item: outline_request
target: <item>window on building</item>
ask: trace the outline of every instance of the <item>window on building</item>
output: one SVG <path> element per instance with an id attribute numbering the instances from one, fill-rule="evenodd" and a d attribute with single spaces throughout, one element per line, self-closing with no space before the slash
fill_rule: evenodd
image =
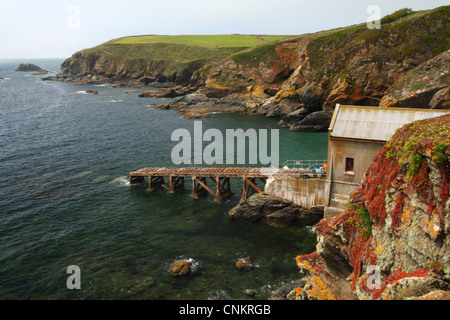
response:
<path id="1" fill-rule="evenodd" d="M 346 158 L 345 163 L 345 172 L 348 173 L 353 173 L 354 171 L 354 158 Z"/>

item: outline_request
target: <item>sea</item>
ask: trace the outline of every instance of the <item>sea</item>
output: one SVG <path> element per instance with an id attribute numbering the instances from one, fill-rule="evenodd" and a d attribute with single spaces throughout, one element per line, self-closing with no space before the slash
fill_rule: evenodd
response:
<path id="1" fill-rule="evenodd" d="M 192 200 L 188 181 L 185 190 L 170 195 L 163 188 L 150 191 L 144 186 L 129 186 L 128 173 L 144 167 L 174 167 L 170 153 L 177 143 L 170 140 L 173 131 L 182 127 L 193 132 L 194 121 L 202 121 L 203 131 L 213 127 L 223 132 L 227 129 L 279 129 L 279 150 L 280 164 L 287 160 L 306 159 L 320 160 L 327 158 L 327 133 L 309 133 L 293 132 L 279 126 L 278 120 L 258 115 L 215 114 L 211 117 L 197 120 L 185 119 L 173 110 L 154 109 L 147 104 L 161 105 L 172 100 L 161 98 L 138 98 L 138 88 L 88 84 L 75 84 L 43 80 L 30 72 L 15 72 L 20 63 L 34 63 L 56 76 L 64 59 L 0 60 L 0 133 L 0 300 L 149 300 L 267 299 L 275 289 L 301 277 L 294 257 L 315 251 L 316 236 L 308 226 L 276 228 L 258 223 L 240 222 L 229 219 L 228 211 L 239 203 L 242 182 L 237 179 L 232 180 L 231 189 L 235 195 L 221 203 L 215 203 L 210 195 Z M 168 271 L 171 262 L 181 259 L 191 259 L 198 269 L 193 275 L 174 277 Z M 235 267 L 236 260 L 250 256 L 255 267 L 247 272 Z M 73 279 L 71 265 L 78 268 L 79 289 L 68 286 Z M 98 94 L 87 94 L 87 90 L 97 90 Z"/>

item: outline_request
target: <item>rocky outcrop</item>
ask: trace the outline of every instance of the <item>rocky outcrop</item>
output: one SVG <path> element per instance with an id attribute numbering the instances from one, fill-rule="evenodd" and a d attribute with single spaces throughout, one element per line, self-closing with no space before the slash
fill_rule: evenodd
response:
<path id="1" fill-rule="evenodd" d="M 395 84 L 388 89 L 380 104 L 381 107 L 398 107 L 421 108 L 426 108 L 441 109 L 450 107 L 450 74 L 449 70 L 450 60 L 450 49 L 433 58 L 408 72 Z"/>
<path id="2" fill-rule="evenodd" d="M 376 157 L 366 173 L 361 186 L 354 191 L 347 209 L 344 213 L 336 217 L 324 219 L 313 227 L 319 237 L 315 252 L 297 257 L 297 264 L 304 275 L 305 284 L 291 291 L 288 298 L 305 300 L 314 299 L 405 299 L 423 296 L 430 292 L 438 290 L 450 291 L 450 204 L 449 195 L 450 173 L 450 114 L 439 117 L 415 122 L 399 129 Z"/>
<path id="3" fill-rule="evenodd" d="M 282 198 L 266 194 L 255 194 L 229 211 L 229 217 L 234 220 L 252 222 L 258 222 L 270 225 L 274 227 L 285 227 L 293 225 L 313 225 L 319 221 L 323 216 L 323 209 L 318 208 L 314 209 L 306 209 Z"/>
<path id="4" fill-rule="evenodd" d="M 335 104 L 382 106 L 447 108 L 449 104 L 448 73 L 448 52 L 450 48 L 449 23 L 450 6 L 443 6 L 433 10 L 418 12 L 408 12 L 406 18 L 403 14 L 394 15 L 384 21 L 381 29 L 368 29 L 366 23 L 291 38 L 247 49 L 237 48 L 213 48 L 172 44 L 127 45 L 118 43 L 113 40 L 105 44 L 78 52 L 62 64 L 62 73 L 52 79 L 75 82 L 107 82 L 119 85 L 138 85 L 147 86 L 180 85 L 188 89 L 184 92 L 166 92 L 165 96 L 172 97 L 182 94 L 198 94 L 195 99 L 180 99 L 161 108 L 176 109 L 190 118 L 218 112 L 240 112 L 260 114 L 270 117 L 282 117 L 280 124 L 296 131 L 327 131 Z M 155 93 L 149 92 L 141 95 L 151 97 Z"/>
<path id="5" fill-rule="evenodd" d="M 39 66 L 32 64 L 20 64 L 18 68 L 14 71 L 25 72 L 38 72 L 43 71 Z"/>
<path id="6" fill-rule="evenodd" d="M 450 12 L 450 6 L 445 6 L 426 12 L 417 12 L 404 19 L 384 24 L 380 30 L 369 30 L 364 24 L 303 36 L 278 43 L 260 47 L 234 55 L 200 73 L 204 83 L 214 83 L 223 87 L 222 93 L 225 94 L 227 89 L 241 88 L 241 94 L 247 99 L 246 112 L 263 114 L 270 117 L 283 116 L 280 124 L 296 131 L 327 131 L 332 112 L 336 104 L 367 105 L 376 106 L 392 100 L 388 96 L 392 87 L 399 84 L 408 71 L 423 80 L 424 85 L 429 79 L 442 77 L 437 68 L 431 69 L 417 67 L 423 64 L 435 65 L 438 60 L 441 66 L 449 63 L 439 57 L 432 61 L 438 55 L 450 47 L 447 32 L 449 28 L 448 16 Z M 440 84 L 428 84 L 431 95 L 426 97 L 428 102 L 439 92 L 432 104 L 426 104 L 421 107 L 444 107 L 448 105 L 448 91 L 441 85 L 448 86 L 445 75 Z M 409 106 L 409 101 L 405 101 L 401 106 Z"/>

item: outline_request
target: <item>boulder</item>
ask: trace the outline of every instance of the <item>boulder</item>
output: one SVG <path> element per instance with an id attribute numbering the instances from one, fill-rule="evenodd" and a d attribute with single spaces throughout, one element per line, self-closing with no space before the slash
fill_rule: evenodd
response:
<path id="1" fill-rule="evenodd" d="M 450 107 L 450 87 L 446 87 L 440 90 L 434 95 L 429 104 L 430 108 L 435 109 L 449 109 Z"/>
<path id="2" fill-rule="evenodd" d="M 312 113 L 308 115 L 302 120 L 291 125 L 290 130 L 295 131 L 321 132 L 327 131 L 329 127 L 332 117 L 332 113 L 325 111 L 318 111 Z"/>
<path id="3" fill-rule="evenodd" d="M 249 257 L 245 257 L 247 258 L 238 259 L 240 260 L 236 261 L 236 268 L 242 270 L 250 270 L 253 268 L 253 264 L 251 258 Z"/>
<path id="4" fill-rule="evenodd" d="M 183 259 L 181 260 L 177 260 L 173 262 L 170 266 L 168 270 L 171 275 L 174 276 L 181 276 L 188 275 L 194 273 L 197 269 L 197 264 L 191 259 Z"/>
<path id="5" fill-rule="evenodd" d="M 260 222 L 275 227 L 281 228 L 293 225 L 312 225 L 320 220 L 323 216 L 323 209 L 306 209 L 282 198 L 273 196 L 266 194 L 255 194 L 229 211 L 229 217 L 234 220 L 252 222 Z"/>

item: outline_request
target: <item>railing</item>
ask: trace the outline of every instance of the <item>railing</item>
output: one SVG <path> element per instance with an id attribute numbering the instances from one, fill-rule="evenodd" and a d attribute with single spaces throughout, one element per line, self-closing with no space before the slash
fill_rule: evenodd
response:
<path id="1" fill-rule="evenodd" d="M 288 160 L 281 165 L 278 173 L 281 175 L 287 175 L 297 177 L 304 179 L 325 179 L 327 170 L 327 160 Z"/>
<path id="2" fill-rule="evenodd" d="M 281 166 L 281 168 L 296 169 L 310 169 L 319 167 L 325 170 L 327 166 L 323 166 L 327 164 L 327 160 L 286 160 Z"/>

